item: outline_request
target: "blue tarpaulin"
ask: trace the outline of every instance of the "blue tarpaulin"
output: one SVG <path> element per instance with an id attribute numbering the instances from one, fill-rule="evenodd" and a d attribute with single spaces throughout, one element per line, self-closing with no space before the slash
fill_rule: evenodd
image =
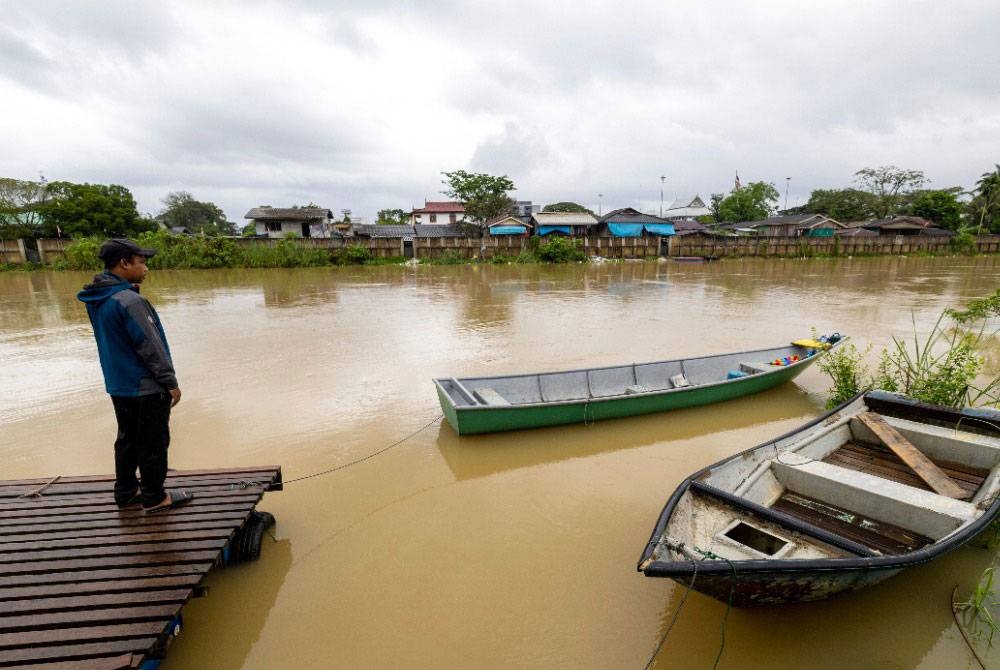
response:
<path id="1" fill-rule="evenodd" d="M 572 228 L 568 225 L 540 225 L 538 228 L 538 235 L 542 236 L 554 232 L 560 232 L 568 235 L 572 235 Z"/>
<path id="2" fill-rule="evenodd" d="M 667 223 L 660 224 L 648 223 L 643 225 L 646 231 L 652 234 L 664 236 L 675 235 L 675 230 L 673 224 Z"/>
<path id="3" fill-rule="evenodd" d="M 494 226 L 489 229 L 491 235 L 523 235 L 526 231 L 526 226 L 510 225 L 508 226 Z"/>
<path id="4" fill-rule="evenodd" d="M 619 237 L 641 237 L 644 224 L 607 223 L 608 228 L 612 236 Z"/>

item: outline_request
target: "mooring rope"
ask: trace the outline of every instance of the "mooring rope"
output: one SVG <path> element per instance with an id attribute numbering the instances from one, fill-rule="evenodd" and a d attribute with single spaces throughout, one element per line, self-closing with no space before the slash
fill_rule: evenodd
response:
<path id="1" fill-rule="evenodd" d="M 42 497 L 45 490 L 60 479 L 62 475 L 57 475 L 44 484 L 31 491 L 25 493 L 18 496 L 18 498 L 27 498 Z"/>
<path id="2" fill-rule="evenodd" d="M 698 569 L 698 561 L 685 549 L 683 541 L 675 545 L 667 542 L 667 546 L 672 549 L 683 555 L 691 561 L 693 568 L 692 577 L 668 627 L 660 639 L 655 649 L 643 669 L 648 670 L 658 655 L 662 647 L 677 621 L 696 580 Z"/>
<path id="3" fill-rule="evenodd" d="M 333 473 L 364 462 L 376 457 L 402 444 L 415 436 L 439 421 L 443 418 L 443 414 L 436 417 L 428 423 L 397 441 L 377 451 L 350 462 L 322 471 L 285 481 L 283 484 L 287 484 L 305 480 Z"/>
<path id="4" fill-rule="evenodd" d="M 955 600 L 955 595 L 959 586 L 956 584 L 953 589 L 951 596 L 951 609 L 954 621 L 964 641 L 980 666 L 983 670 L 987 670 L 986 665 L 973 646 L 958 618 Z"/>

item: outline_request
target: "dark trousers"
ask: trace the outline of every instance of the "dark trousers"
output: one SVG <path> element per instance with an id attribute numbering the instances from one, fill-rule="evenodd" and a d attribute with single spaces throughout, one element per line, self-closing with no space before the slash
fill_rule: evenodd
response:
<path id="1" fill-rule="evenodd" d="M 166 494 L 163 486 L 167 471 L 167 452 L 170 440 L 169 425 L 171 396 L 168 392 L 132 397 L 112 396 L 118 427 L 115 451 L 116 482 L 114 489 L 115 500 L 120 505 L 124 504 L 140 489 L 143 506 L 150 507 L 162 501 Z M 139 478 L 135 475 L 138 469 Z"/>

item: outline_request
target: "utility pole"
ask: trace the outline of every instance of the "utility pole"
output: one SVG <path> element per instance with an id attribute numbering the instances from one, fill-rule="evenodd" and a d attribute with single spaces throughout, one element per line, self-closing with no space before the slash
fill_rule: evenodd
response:
<path id="1" fill-rule="evenodd" d="M 788 194 L 790 181 L 791 177 L 786 177 L 786 183 L 785 204 L 784 208 L 787 212 L 788 206 Z"/>
<path id="2" fill-rule="evenodd" d="M 663 213 L 664 189 L 665 181 L 666 177 L 661 175 L 660 179 L 661 179 L 660 203 L 660 216 L 662 219 Z"/>
<path id="3" fill-rule="evenodd" d="M 598 211 L 599 218 L 602 214 L 602 209 L 601 200 L 604 194 L 600 193 L 598 194 L 599 202 L 599 213 Z"/>

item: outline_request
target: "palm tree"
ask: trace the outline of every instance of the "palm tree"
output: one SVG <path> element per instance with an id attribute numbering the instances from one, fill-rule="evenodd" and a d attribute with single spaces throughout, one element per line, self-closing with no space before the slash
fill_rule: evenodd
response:
<path id="1" fill-rule="evenodd" d="M 984 222 L 988 219 L 991 223 L 1000 212 L 1000 164 L 995 164 L 995 171 L 984 173 L 976 183 L 976 190 L 970 193 L 974 196 L 970 204 L 971 211 L 978 219 L 978 233 L 981 234 Z"/>

